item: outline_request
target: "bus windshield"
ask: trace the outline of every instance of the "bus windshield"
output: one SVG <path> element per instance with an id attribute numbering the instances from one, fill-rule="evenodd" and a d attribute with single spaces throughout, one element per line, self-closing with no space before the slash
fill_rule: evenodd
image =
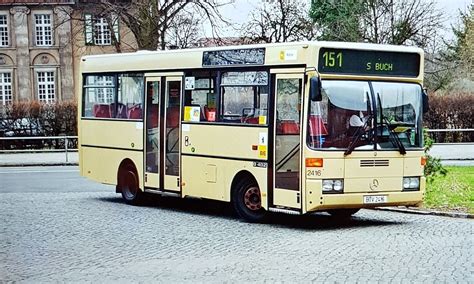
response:
<path id="1" fill-rule="evenodd" d="M 421 98 L 422 90 L 419 84 L 391 82 L 351 81 L 343 80 L 322 80 L 322 102 L 311 102 L 308 120 L 308 144 L 311 148 L 326 149 L 347 149 L 352 143 L 355 150 L 371 150 L 376 148 L 380 150 L 392 150 L 400 147 L 408 149 L 422 147 L 421 116 Z"/>

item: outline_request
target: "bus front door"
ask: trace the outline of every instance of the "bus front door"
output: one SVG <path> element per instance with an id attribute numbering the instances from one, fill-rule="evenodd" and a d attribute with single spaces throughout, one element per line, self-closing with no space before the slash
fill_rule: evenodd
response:
<path id="1" fill-rule="evenodd" d="M 274 131 L 275 135 L 274 148 L 274 180 L 273 205 L 297 209 L 301 209 L 301 176 L 300 172 L 301 160 L 301 121 L 302 107 L 303 73 L 297 73 L 293 74 L 275 74 L 275 119 L 274 123 L 275 127 Z"/>
<path id="2" fill-rule="evenodd" d="M 163 157 L 164 175 L 164 190 L 180 191 L 180 181 L 179 177 L 180 171 L 180 133 L 179 129 L 180 121 L 180 104 L 182 88 L 182 77 L 166 77 L 166 84 L 164 89 L 165 93 L 164 104 L 164 125 L 163 129 L 164 141 L 164 153 Z"/>
<path id="3" fill-rule="evenodd" d="M 153 77 L 147 77 L 146 84 L 147 101 L 146 106 L 146 153 L 145 157 L 146 173 L 145 185 L 148 187 L 170 191 L 180 191 L 180 183 L 179 179 L 180 171 L 180 133 L 179 129 L 180 121 L 180 104 L 182 88 L 182 76 L 173 74 L 153 74 Z"/>

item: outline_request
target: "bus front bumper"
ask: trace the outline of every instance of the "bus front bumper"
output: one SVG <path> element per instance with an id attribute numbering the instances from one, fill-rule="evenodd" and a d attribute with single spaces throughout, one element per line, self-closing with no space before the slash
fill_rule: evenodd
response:
<path id="1" fill-rule="evenodd" d="M 421 206 L 423 201 L 424 191 L 414 191 L 412 192 L 391 192 L 369 193 L 357 193 L 335 194 L 329 194 L 319 195 L 317 199 L 308 196 L 306 203 L 306 212 L 317 211 L 322 211 L 330 209 L 355 208 L 369 208 L 391 206 Z"/>

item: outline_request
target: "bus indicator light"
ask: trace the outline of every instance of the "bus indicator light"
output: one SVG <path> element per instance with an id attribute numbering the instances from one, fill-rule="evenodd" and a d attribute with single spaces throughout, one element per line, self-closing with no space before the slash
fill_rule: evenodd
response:
<path id="1" fill-rule="evenodd" d="M 423 156 L 422 158 L 421 156 L 421 163 L 420 161 L 421 165 L 421 166 L 425 166 L 427 162 L 427 157 Z"/>
<path id="2" fill-rule="evenodd" d="M 305 163 L 307 168 L 308 167 L 323 167 L 323 158 L 306 158 Z"/>

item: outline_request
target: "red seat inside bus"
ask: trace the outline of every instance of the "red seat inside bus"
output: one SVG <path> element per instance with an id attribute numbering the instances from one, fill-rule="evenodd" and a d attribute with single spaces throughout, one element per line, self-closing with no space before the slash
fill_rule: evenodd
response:
<path id="1" fill-rule="evenodd" d="M 296 121 L 292 120 L 282 120 L 281 122 L 277 124 L 277 133 L 280 134 L 285 134 L 290 135 L 299 134 L 300 129 L 299 125 Z"/>
<path id="2" fill-rule="evenodd" d="M 173 128 L 178 127 L 179 123 L 179 110 L 180 110 L 178 106 L 170 106 L 172 107 L 168 107 L 166 114 L 167 114 L 167 118 L 166 122 L 167 128 Z"/>
<path id="3" fill-rule="evenodd" d="M 110 105 L 106 104 L 95 104 L 93 107 L 93 113 L 94 117 L 103 118 L 111 118 L 111 116 Z"/>
<path id="4" fill-rule="evenodd" d="M 309 135 L 312 136 L 320 136 L 327 135 L 328 133 L 322 118 L 320 115 L 310 115 L 309 122 Z"/>
<path id="5" fill-rule="evenodd" d="M 138 106 L 134 106 L 129 109 L 128 110 L 128 118 L 133 119 L 142 119 L 143 117 L 143 111 L 139 104 Z"/>
<path id="6" fill-rule="evenodd" d="M 259 124 L 259 117 L 249 117 L 247 118 L 243 118 L 243 121 L 242 122 L 249 124 Z"/>
<path id="7" fill-rule="evenodd" d="M 112 112 L 112 117 L 117 118 L 128 119 L 127 108 L 123 103 L 112 103 L 111 105 L 110 103 L 111 114 Z"/>

